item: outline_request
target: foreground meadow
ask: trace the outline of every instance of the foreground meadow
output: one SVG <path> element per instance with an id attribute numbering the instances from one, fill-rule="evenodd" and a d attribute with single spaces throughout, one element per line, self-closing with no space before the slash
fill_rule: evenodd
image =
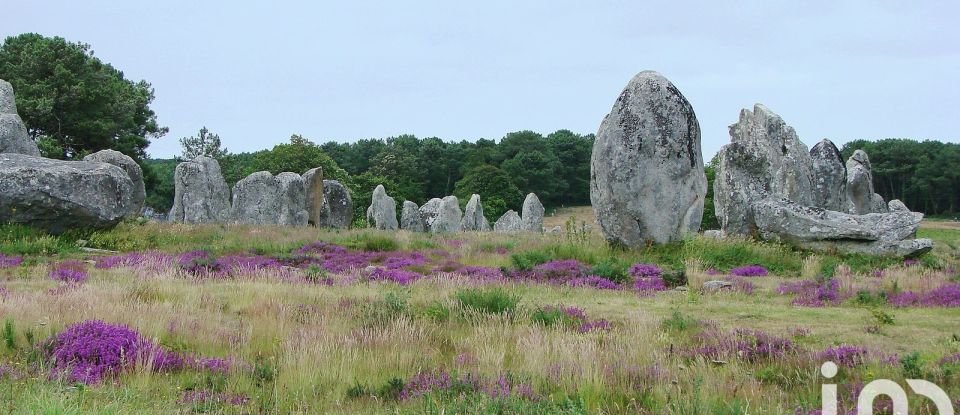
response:
<path id="1" fill-rule="evenodd" d="M 779 245 L 737 239 L 721 241 L 695 237 L 678 244 L 632 251 L 611 250 L 595 235 L 569 221 L 564 233 L 543 235 L 462 234 L 445 236 L 383 232 L 126 223 L 111 231 L 51 237 L 17 226 L 0 227 L 0 319 L 3 325 L 0 349 L 0 413 L 22 414 L 319 413 L 499 413 L 814 414 L 820 407 L 821 363 L 837 362 L 841 407 L 849 412 L 860 388 L 873 379 L 923 378 L 939 384 L 954 399 L 960 398 L 960 231 L 949 227 L 924 228 L 919 236 L 937 240 L 936 251 L 918 260 L 808 254 Z M 911 400 L 915 413 L 935 413 L 926 401 Z M 717 291 L 701 289 L 706 281 L 725 281 L 730 286 Z"/>

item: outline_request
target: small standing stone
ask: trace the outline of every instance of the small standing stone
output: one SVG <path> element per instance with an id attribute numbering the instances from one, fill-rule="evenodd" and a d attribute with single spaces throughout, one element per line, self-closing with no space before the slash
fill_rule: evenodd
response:
<path id="1" fill-rule="evenodd" d="M 509 210 L 501 216 L 494 224 L 494 231 L 499 232 L 504 232 L 509 233 L 521 231 L 521 217 L 514 210 Z"/>
<path id="2" fill-rule="evenodd" d="M 305 172 L 302 176 L 303 184 L 305 189 L 308 217 L 308 223 L 317 227 L 321 226 L 322 211 L 324 203 L 324 184 L 322 168 L 316 167 Z"/>
<path id="3" fill-rule="evenodd" d="M 324 228 L 345 229 L 349 228 L 352 222 L 354 205 L 348 189 L 337 180 L 323 180 L 323 186 L 324 196 L 320 214 L 320 227 Z"/>
<path id="4" fill-rule="evenodd" d="M 396 214 L 396 202 L 394 198 L 388 196 L 383 185 L 378 185 L 375 189 L 372 195 L 371 205 L 367 208 L 367 216 L 368 226 L 381 230 L 397 230 L 399 226 Z"/>
<path id="5" fill-rule="evenodd" d="M 454 233 L 461 232 L 462 213 L 459 206 L 459 202 L 457 196 L 447 196 L 442 199 L 438 213 L 433 223 L 430 227 L 431 233 Z"/>
<path id="6" fill-rule="evenodd" d="M 418 205 L 416 203 L 407 200 L 403 202 L 400 224 L 400 229 L 407 230 L 413 232 L 425 232 L 426 227 L 420 213 Z"/>
<path id="7" fill-rule="evenodd" d="M 479 195 L 473 194 L 467 203 L 462 222 L 462 229 L 466 231 L 487 231 L 491 230 L 489 222 L 484 215 L 482 206 Z"/>
<path id="8" fill-rule="evenodd" d="M 526 197 L 522 206 L 521 225 L 521 229 L 524 231 L 540 233 L 543 233 L 544 208 L 535 193 L 529 193 Z"/>

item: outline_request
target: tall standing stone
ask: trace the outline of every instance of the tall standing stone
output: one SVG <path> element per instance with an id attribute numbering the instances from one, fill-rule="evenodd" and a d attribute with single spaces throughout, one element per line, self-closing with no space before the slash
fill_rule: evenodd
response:
<path id="1" fill-rule="evenodd" d="M 277 184 L 277 196 L 279 200 L 279 213 L 277 217 L 277 224 L 287 226 L 307 226 L 309 217 L 307 206 L 306 193 L 302 177 L 298 174 L 290 172 L 282 172 L 275 177 Z"/>
<path id="2" fill-rule="evenodd" d="M 531 193 L 526 196 L 522 206 L 521 217 L 521 230 L 530 232 L 543 233 L 543 223 L 545 210 L 535 193 Z"/>
<path id="3" fill-rule="evenodd" d="M 847 174 L 845 165 L 841 154 L 837 147 L 829 139 L 824 139 L 809 150 L 812 161 L 814 185 L 814 195 L 813 206 L 833 211 L 847 212 L 846 187 Z"/>
<path id="4" fill-rule="evenodd" d="M 413 232 L 426 232 L 426 227 L 420 213 L 418 205 L 411 201 L 407 200 L 403 202 L 400 223 L 400 229 L 407 230 Z"/>
<path id="5" fill-rule="evenodd" d="M 218 162 L 214 159 L 204 156 L 199 156 L 192 160 L 180 163 L 175 170 L 174 181 L 175 189 L 174 204 L 168 217 L 170 221 L 192 224 L 225 223 L 229 221 L 231 212 L 230 197 L 230 191 L 222 175 Z"/>
<path id="6" fill-rule="evenodd" d="M 320 214 L 319 226 L 324 228 L 345 229 L 349 228 L 353 218 L 353 201 L 348 189 L 337 180 L 323 180 L 323 186 L 324 196 Z"/>
<path id="7" fill-rule="evenodd" d="M 714 198 L 716 214 L 722 229 L 728 235 L 753 235 L 757 232 L 752 203 L 770 196 L 788 199 L 804 206 L 814 206 L 813 162 L 808 149 L 799 139 L 794 129 L 785 123 L 781 117 L 760 104 L 756 104 L 753 111 L 745 109 L 741 110 L 738 123 L 730 126 L 731 143 L 723 146 L 718 154 L 719 163 L 714 186 Z"/>
<path id="8" fill-rule="evenodd" d="M 366 213 L 368 225 L 380 230 L 396 230 L 399 226 L 396 214 L 396 202 L 394 198 L 388 196 L 383 185 L 378 185 L 375 189 L 372 195 L 371 205 L 368 208 Z"/>
<path id="9" fill-rule="evenodd" d="M 874 192 L 872 173 L 872 168 L 867 153 L 862 150 L 856 150 L 846 163 L 847 176 L 846 189 L 847 198 L 849 202 L 851 213 L 857 214 L 878 213 L 887 212 L 887 206 L 882 197 Z"/>
<path id="10" fill-rule="evenodd" d="M 431 233 L 456 233 L 461 231 L 462 212 L 459 206 L 459 202 L 457 196 L 446 196 L 441 201 L 437 215 L 430 227 Z"/>
<path id="11" fill-rule="evenodd" d="M 432 198 L 419 208 L 420 215 L 425 225 L 425 230 L 430 230 L 439 214 L 442 201 L 440 198 Z"/>
<path id="12" fill-rule="evenodd" d="M 114 150 L 106 149 L 88 155 L 83 158 L 84 161 L 88 161 L 108 163 L 114 165 L 123 169 L 131 180 L 133 187 L 131 196 L 132 202 L 129 210 L 125 216 L 127 218 L 135 218 L 139 217 L 145 202 L 145 188 L 142 170 L 140 166 L 130 157 Z"/>
<path id="13" fill-rule="evenodd" d="M 508 210 L 496 221 L 493 227 L 495 232 L 508 233 L 517 232 L 521 230 L 521 217 L 513 210 Z"/>
<path id="14" fill-rule="evenodd" d="M 306 200 L 308 216 L 308 223 L 314 226 L 321 226 L 321 219 L 324 202 L 324 184 L 322 168 L 318 167 L 309 170 L 302 175 L 303 183 L 306 194 Z"/>
<path id="15" fill-rule="evenodd" d="M 642 245 L 649 241 L 663 243 L 679 240 L 687 233 L 696 232 L 700 226 L 707 183 L 702 160 L 699 125 L 692 106 L 673 84 L 657 72 L 645 71 L 636 75 L 626 86 L 601 124 L 594 144 L 591 160 L 591 202 L 601 230 L 608 242 L 632 247 Z"/>
<path id="16" fill-rule="evenodd" d="M 15 97 L 12 85 L 0 78 L 0 153 L 14 153 L 35 156 L 40 156 L 39 150 L 36 144 L 30 137 L 22 120 L 18 115 L 15 101 Z"/>
<path id="17" fill-rule="evenodd" d="M 479 195 L 473 194 L 470 198 L 466 206 L 461 226 L 464 231 L 489 231 L 491 230 L 489 222 L 484 215 L 483 209 Z"/>
<path id="18" fill-rule="evenodd" d="M 306 196 L 302 177 L 294 173 L 284 172 L 276 176 L 267 171 L 260 171 L 252 174 L 236 183 L 233 189 L 232 217 L 235 222 L 240 224 L 302 226 L 307 226 Z"/>

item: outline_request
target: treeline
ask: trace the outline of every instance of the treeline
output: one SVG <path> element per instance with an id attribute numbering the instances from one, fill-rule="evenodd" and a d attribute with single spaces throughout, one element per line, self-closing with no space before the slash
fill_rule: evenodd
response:
<path id="1" fill-rule="evenodd" d="M 841 150 L 845 159 L 849 158 L 855 150 L 861 149 L 867 152 L 871 163 L 875 191 L 887 200 L 900 199 L 911 209 L 930 215 L 955 216 L 960 209 L 960 144 L 935 141 L 917 141 L 909 139 L 884 139 L 878 141 L 856 140 L 845 144 Z"/>
<path id="2" fill-rule="evenodd" d="M 590 158 L 594 136 L 577 134 L 567 130 L 560 130 L 545 136 L 531 131 L 509 133 L 498 141 L 483 139 L 475 141 L 448 142 L 435 137 L 421 139 L 409 134 L 385 139 L 366 139 L 351 143 L 328 142 L 318 145 L 299 135 L 294 135 L 288 143 L 255 153 L 220 154 L 218 158 L 226 181 L 230 186 L 255 171 L 269 171 L 274 174 L 286 171 L 301 173 L 313 167 L 323 167 L 325 178 L 338 180 L 349 186 L 355 202 L 355 219 L 363 217 L 374 187 L 381 183 L 399 203 L 406 199 L 421 204 L 432 198 L 455 194 L 464 204 L 472 193 L 482 195 L 485 214 L 493 221 L 510 208 L 519 212 L 525 193 L 535 192 L 547 208 L 589 204 Z M 148 191 L 148 205 L 159 211 L 169 210 L 173 197 L 173 171 L 178 160 L 150 160 L 148 164 L 158 180 Z"/>

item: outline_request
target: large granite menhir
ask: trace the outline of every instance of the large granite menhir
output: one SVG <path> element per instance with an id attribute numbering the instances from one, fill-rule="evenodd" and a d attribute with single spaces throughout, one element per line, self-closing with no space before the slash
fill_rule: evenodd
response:
<path id="1" fill-rule="evenodd" d="M 88 155 L 84 157 L 84 161 L 108 163 L 122 168 L 127 174 L 133 185 L 133 191 L 131 195 L 132 203 L 131 209 L 125 217 L 128 218 L 139 218 L 145 203 L 145 186 L 141 167 L 130 157 L 124 154 L 114 150 L 106 149 Z"/>
<path id="2" fill-rule="evenodd" d="M 594 143 L 591 161 L 590 195 L 594 212 L 604 237 L 612 244 L 635 247 L 649 243 L 667 243 L 682 239 L 686 234 L 698 231 L 701 222 L 707 183 L 702 158 L 699 125 L 691 104 L 671 82 L 657 72 L 645 71 L 636 75 L 626 86 L 601 124 Z"/>
<path id="3" fill-rule="evenodd" d="M 174 177 L 175 193 L 173 206 L 168 216 L 170 221 L 192 224 L 229 223 L 231 213 L 230 190 L 224 180 L 218 163 L 215 159 L 204 156 L 198 156 L 192 160 L 181 163 L 176 167 Z"/>
<path id="4" fill-rule="evenodd" d="M 347 188 L 337 180 L 323 180 L 323 202 L 320 210 L 319 227 L 326 228 L 343 229 L 347 229 L 352 222 L 353 214 L 353 203 L 352 198 Z"/>
<path id="5" fill-rule="evenodd" d="M 284 172 L 274 176 L 269 171 L 260 171 L 252 174 L 236 183 L 233 189 L 232 216 L 234 222 L 240 224 L 265 225 L 307 226 L 308 222 L 306 195 L 302 177 L 296 173 Z"/>
<path id="6" fill-rule="evenodd" d="M 383 185 L 378 185 L 375 189 L 372 195 L 371 205 L 368 208 L 366 214 L 368 225 L 379 230 L 397 230 L 399 226 L 396 213 L 396 202 L 394 198 L 388 196 Z"/>

